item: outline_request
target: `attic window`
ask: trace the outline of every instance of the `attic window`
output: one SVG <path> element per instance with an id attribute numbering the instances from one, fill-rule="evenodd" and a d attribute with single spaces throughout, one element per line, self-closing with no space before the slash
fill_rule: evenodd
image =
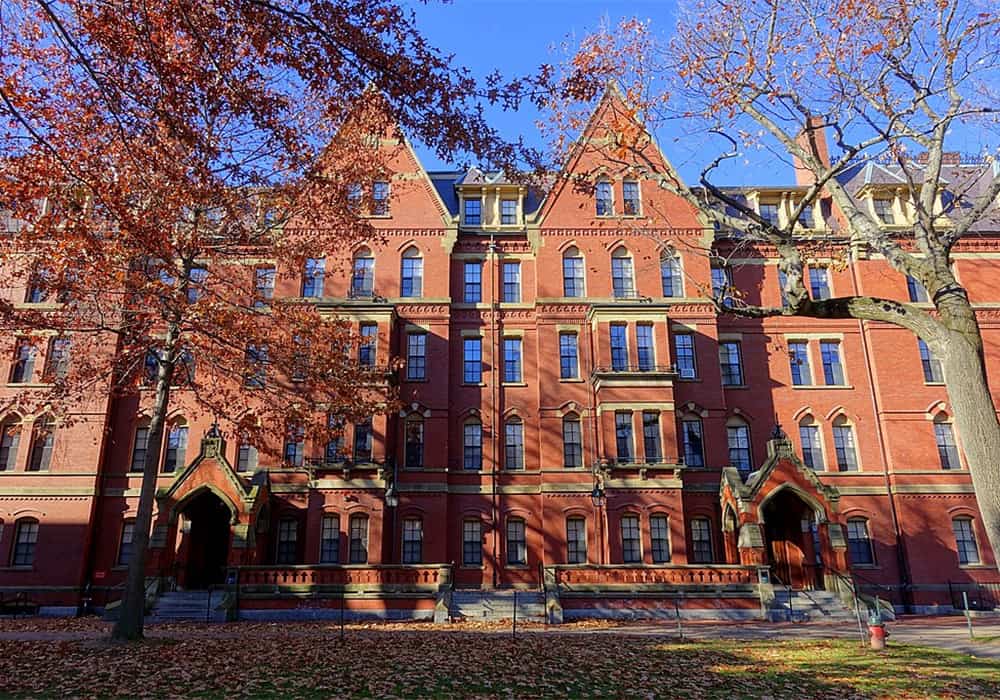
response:
<path id="1" fill-rule="evenodd" d="M 513 199 L 503 199 L 501 202 L 501 225 L 513 225 L 517 224 L 517 200 Z"/>
<path id="2" fill-rule="evenodd" d="M 596 212 L 597 216 L 614 216 L 613 204 L 612 185 L 610 181 L 602 181 L 597 183 L 595 192 L 596 198 Z"/>
<path id="3" fill-rule="evenodd" d="M 482 200 L 478 199 L 464 199 L 464 215 L 463 220 L 466 225 L 473 225 L 477 226 L 481 225 L 481 220 Z"/>
<path id="4" fill-rule="evenodd" d="M 893 225 L 896 223 L 891 200 L 887 198 L 878 198 L 873 200 L 874 210 L 876 215 L 880 222 L 886 225 Z"/>
<path id="5" fill-rule="evenodd" d="M 759 211 L 760 217 L 770 225 L 774 227 L 778 227 L 778 208 L 777 204 L 771 203 L 761 203 L 759 206 Z"/>

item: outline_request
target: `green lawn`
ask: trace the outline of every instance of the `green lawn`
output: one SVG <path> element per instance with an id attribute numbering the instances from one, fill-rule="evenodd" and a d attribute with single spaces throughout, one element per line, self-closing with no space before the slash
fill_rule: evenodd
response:
<path id="1" fill-rule="evenodd" d="M 567 697 L 730 698 L 1000 697 L 1000 663 L 925 648 L 894 646 L 884 655 L 859 648 L 857 641 L 738 642 L 734 641 L 685 642 L 595 632 L 575 634 L 525 633 L 514 640 L 509 635 L 471 631 L 433 631 L 425 627 L 351 627 L 342 643 L 334 626 L 315 624 L 278 625 L 242 623 L 238 625 L 160 628 L 156 637 L 138 645 L 112 646 L 100 640 L 0 641 L 0 695 L 12 697 L 166 697 L 170 696 L 319 698 L 324 697 Z"/>

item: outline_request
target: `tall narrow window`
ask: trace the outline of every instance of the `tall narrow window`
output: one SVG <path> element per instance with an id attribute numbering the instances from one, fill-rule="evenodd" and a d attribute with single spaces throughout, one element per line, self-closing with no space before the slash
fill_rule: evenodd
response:
<path id="1" fill-rule="evenodd" d="M 503 279 L 503 301 L 506 303 L 517 303 L 521 301 L 521 267 L 519 262 L 504 262 L 502 271 Z"/>
<path id="2" fill-rule="evenodd" d="M 858 465 L 853 428 L 842 415 L 833 422 L 833 434 L 838 470 L 843 472 L 848 471 L 858 471 Z"/>
<path id="3" fill-rule="evenodd" d="M 16 526 L 11 558 L 11 565 L 15 567 L 22 566 L 32 566 L 35 558 L 39 527 L 38 521 L 33 519 L 22 519 L 17 522 Z"/>
<path id="4" fill-rule="evenodd" d="M 680 262 L 678 258 L 668 255 L 661 260 L 661 277 L 662 293 L 664 297 L 678 297 L 683 296 L 683 289 Z"/>
<path id="5" fill-rule="evenodd" d="M 640 214 L 640 199 L 639 182 L 632 180 L 627 180 L 623 182 L 623 210 L 625 215 L 630 216 L 635 216 Z"/>
<path id="6" fill-rule="evenodd" d="M 503 342 L 504 356 L 504 382 L 511 383 L 518 383 L 522 381 L 522 340 L 519 338 L 504 338 Z"/>
<path id="7" fill-rule="evenodd" d="M 482 382 L 482 338 L 463 338 L 463 382 L 467 384 L 478 384 Z"/>
<path id="8" fill-rule="evenodd" d="M 906 277 L 909 301 L 917 303 L 929 301 L 929 296 L 926 289 L 918 280 L 908 274 Z"/>
<path id="9" fill-rule="evenodd" d="M 248 344 L 246 354 L 247 373 L 245 379 L 245 385 L 250 388 L 261 388 L 265 387 L 267 379 L 267 367 L 269 360 L 269 347 L 265 344 Z"/>
<path id="10" fill-rule="evenodd" d="M 275 564 L 288 565 L 297 563 L 298 555 L 298 521 L 292 518 L 284 518 L 279 520 L 277 538 L 275 557 Z"/>
<path id="11" fill-rule="evenodd" d="M 854 565 L 873 565 L 875 561 L 873 545 L 869 531 L 867 518 L 854 517 L 847 520 L 847 533 L 850 563 Z"/>
<path id="12" fill-rule="evenodd" d="M 411 381 L 420 381 L 426 379 L 426 343 L 427 335 L 424 333 L 410 333 L 407 337 L 407 379 Z"/>
<path id="13" fill-rule="evenodd" d="M 345 461 L 346 457 L 345 453 L 344 426 L 343 421 L 331 413 L 328 417 L 328 428 L 331 432 L 325 447 L 325 462 L 332 464 L 341 463 Z"/>
<path id="14" fill-rule="evenodd" d="M 668 563 L 671 559 L 668 522 L 668 517 L 660 515 L 656 515 L 650 517 L 650 526 L 652 549 L 652 558 L 654 564 Z"/>
<path id="15" fill-rule="evenodd" d="M 389 212 L 389 191 L 390 189 L 388 181 L 374 181 L 372 189 L 372 216 L 388 216 Z"/>
<path id="16" fill-rule="evenodd" d="M 690 521 L 691 531 L 692 551 L 691 562 L 701 564 L 712 563 L 714 558 L 713 551 L 711 526 L 710 521 L 706 518 L 695 518 Z"/>
<path id="17" fill-rule="evenodd" d="M 126 520 L 123 524 L 119 543 L 117 564 L 120 566 L 127 566 L 131 561 L 133 550 L 134 528 L 135 524 L 134 520 Z"/>
<path id="18" fill-rule="evenodd" d="M 253 307 L 259 309 L 265 309 L 269 307 L 274 295 L 276 275 L 276 268 L 272 266 L 260 267 L 254 270 L 254 296 Z"/>
<path id="19" fill-rule="evenodd" d="M 238 446 L 237 461 L 237 472 L 247 472 L 256 470 L 258 464 L 259 456 L 257 447 L 245 441 Z"/>
<path id="20" fill-rule="evenodd" d="M 612 371 L 626 371 L 628 366 L 627 327 L 625 324 L 614 323 L 609 326 L 610 334 L 611 355 Z"/>
<path id="21" fill-rule="evenodd" d="M 613 252 L 612 262 L 612 271 L 613 293 L 614 297 L 619 298 L 631 298 L 636 295 L 634 281 L 632 259 L 624 248 L 620 247 Z"/>
<path id="22" fill-rule="evenodd" d="M 981 563 L 972 519 L 967 517 L 953 518 L 953 529 L 959 561 L 960 565 L 976 565 Z"/>
<path id="23" fill-rule="evenodd" d="M 798 218 L 798 222 L 800 226 L 807 229 L 811 229 L 816 227 L 816 223 L 813 205 L 803 205 Z"/>
<path id="24" fill-rule="evenodd" d="M 55 423 L 48 417 L 36 420 L 32 432 L 32 446 L 28 466 L 28 471 L 45 471 L 50 468 L 55 436 Z"/>
<path id="25" fill-rule="evenodd" d="M 204 295 L 205 287 L 205 283 L 208 277 L 208 270 L 203 267 L 195 267 L 190 270 L 188 277 L 187 298 L 188 303 L 192 304 L 198 301 Z"/>
<path id="26" fill-rule="evenodd" d="M 374 323 L 362 323 L 359 328 L 360 334 L 360 341 L 358 351 L 358 359 L 360 367 L 371 368 L 375 367 L 376 363 L 378 325 Z"/>
<path id="27" fill-rule="evenodd" d="M 464 294 L 463 299 L 465 303 L 480 303 L 482 300 L 482 262 L 478 261 L 468 261 L 464 263 Z"/>
<path id="28" fill-rule="evenodd" d="M 354 261 L 350 296 L 357 298 L 369 298 L 373 296 L 374 292 L 374 258 L 368 250 L 364 249 L 355 256 Z"/>
<path id="29" fill-rule="evenodd" d="M 583 564 L 587 563 L 587 553 L 586 522 L 584 518 L 580 517 L 571 517 L 566 520 L 567 543 L 567 563 L 572 564 Z"/>
<path id="30" fill-rule="evenodd" d="M 166 446 L 164 457 L 163 468 L 164 472 L 173 472 L 186 466 L 186 451 L 188 443 L 188 427 L 185 425 L 179 425 L 175 424 L 170 429 L 167 435 Z"/>
<path id="31" fill-rule="evenodd" d="M 623 463 L 628 463 L 633 461 L 633 450 L 632 413 L 630 412 L 620 411 L 615 413 L 615 426 L 617 457 L 617 461 Z"/>
<path id="32" fill-rule="evenodd" d="M 719 345 L 720 363 L 722 383 L 725 386 L 740 386 L 744 384 L 741 355 L 741 346 L 739 341 L 721 341 Z"/>
<path id="33" fill-rule="evenodd" d="M 46 381 L 51 382 L 65 378 L 69 372 L 70 350 L 70 339 L 63 337 L 55 337 L 50 340 L 48 347 L 44 376 Z"/>
<path id="34" fill-rule="evenodd" d="M 324 283 L 325 279 L 325 258 L 308 258 L 305 263 L 302 284 L 302 296 L 308 298 L 318 298 L 323 296 Z"/>
<path id="35" fill-rule="evenodd" d="M 626 564 L 634 564 L 642 562 L 641 539 L 639 525 L 639 517 L 635 515 L 623 515 L 620 522 L 621 528 L 622 552 L 622 561 Z"/>
<path id="36" fill-rule="evenodd" d="M 402 539 L 402 563 L 407 564 L 416 564 L 422 562 L 422 547 L 423 539 L 422 520 L 418 518 L 407 518 L 403 520 Z"/>
<path id="37" fill-rule="evenodd" d="M 775 227 L 779 226 L 778 205 L 774 203 L 759 203 L 759 213 L 761 218 L 771 226 Z"/>
<path id="38" fill-rule="evenodd" d="M 653 411 L 644 411 L 642 415 L 643 421 L 643 432 L 644 454 L 647 463 L 655 463 L 662 461 L 662 455 L 660 433 L 660 416 L 659 412 Z"/>
<path id="39" fill-rule="evenodd" d="M 636 326 L 638 370 L 642 371 L 652 371 L 655 367 L 655 356 L 653 340 L 653 329 L 650 324 L 641 323 Z"/>
<path id="40" fill-rule="evenodd" d="M 711 281 L 713 298 L 717 300 L 724 307 L 732 304 L 734 288 L 732 270 L 729 266 L 717 264 L 713 264 L 711 268 Z"/>
<path id="41" fill-rule="evenodd" d="M 821 341 L 820 347 L 824 373 L 824 380 L 827 385 L 844 385 L 845 381 L 840 351 L 840 343 L 836 341 Z"/>
<path id="42" fill-rule="evenodd" d="M 613 196 L 612 183 L 608 181 L 601 181 L 597 183 L 595 191 L 596 209 L 597 216 L 612 216 L 614 212 L 613 207 Z"/>
<path id="43" fill-rule="evenodd" d="M 322 520 L 321 529 L 320 552 L 320 563 L 334 564 L 339 562 L 340 554 L 340 519 L 338 515 L 324 515 Z"/>
<path id="44" fill-rule="evenodd" d="M 523 437 L 523 423 L 518 417 L 508 419 L 505 425 L 505 436 L 504 465 L 507 470 L 524 470 Z"/>
<path id="45" fill-rule="evenodd" d="M 579 377 L 578 354 L 578 337 L 576 333 L 560 333 L 559 337 L 560 357 L 560 379 L 575 379 Z"/>
<path id="46" fill-rule="evenodd" d="M 831 291 L 829 281 L 829 276 L 827 268 L 817 267 L 811 267 L 809 270 L 809 279 L 811 296 L 813 300 L 822 300 L 831 298 Z"/>
<path id="47" fill-rule="evenodd" d="M 409 418 L 404 422 L 405 436 L 405 465 L 407 469 L 421 469 L 424 465 L 424 423 L 422 419 L 418 418 Z"/>
<path id="48" fill-rule="evenodd" d="M 423 260 L 417 248 L 411 246 L 403 254 L 401 261 L 401 297 L 409 298 L 422 297 L 423 265 Z"/>
<path id="49" fill-rule="evenodd" d="M 149 428 L 147 424 L 140 424 L 135 431 L 130 468 L 130 472 L 142 472 L 145 467 L 149 435 Z"/>
<path id="50" fill-rule="evenodd" d="M 948 470 L 961 468 L 961 463 L 951 423 L 943 422 L 941 419 L 935 421 L 934 426 L 935 437 L 940 461 L 942 469 Z"/>
<path id="51" fill-rule="evenodd" d="M 464 203 L 463 220 L 464 224 L 472 226 L 477 226 L 481 225 L 482 207 L 482 203 L 481 199 L 465 199 Z"/>
<path id="52" fill-rule="evenodd" d="M 892 200 L 887 198 L 877 198 L 872 200 L 874 209 L 877 218 L 882 224 L 889 225 L 893 225 L 896 223 Z"/>
<path id="53" fill-rule="evenodd" d="M 303 426 L 291 426 L 287 428 L 285 438 L 283 450 L 283 459 L 286 464 L 292 466 L 302 466 L 304 462 L 305 432 Z"/>
<path id="54" fill-rule="evenodd" d="M 463 566 L 470 567 L 478 567 L 482 565 L 482 525 L 480 520 L 476 519 L 468 519 L 463 521 L 463 539 L 462 560 Z"/>
<path id="55" fill-rule="evenodd" d="M 693 467 L 704 467 L 704 456 L 702 430 L 702 425 L 701 420 L 694 418 L 686 418 L 681 421 L 682 439 L 684 454 L 684 462 L 686 466 Z"/>
<path id="56" fill-rule="evenodd" d="M 482 468 L 482 424 L 477 420 L 466 422 L 463 426 L 463 468 L 467 470 L 478 470 Z"/>
<path id="57" fill-rule="evenodd" d="M 729 460 L 731 465 L 735 467 L 741 472 L 746 473 L 751 470 L 751 455 L 750 448 L 749 429 L 747 425 L 740 423 L 735 424 L 731 424 L 727 426 L 727 437 L 729 452 Z"/>
<path id="58" fill-rule="evenodd" d="M 26 339 L 22 339 L 17 342 L 14 356 L 10 378 L 10 383 L 31 383 L 34 379 L 34 370 L 37 353 L 37 348 L 32 342 Z"/>
<path id="59" fill-rule="evenodd" d="M 25 298 L 25 303 L 36 304 L 45 302 L 48 298 L 50 290 L 50 284 L 49 280 L 51 273 L 46 270 L 37 270 L 30 275 Z"/>
<path id="60" fill-rule="evenodd" d="M 523 519 L 508 518 L 507 523 L 507 565 L 522 566 L 527 564 L 527 553 L 525 523 Z"/>
<path id="61" fill-rule="evenodd" d="M 349 563 L 354 564 L 368 564 L 368 527 L 369 519 L 366 515 L 358 514 L 350 516 L 349 525 Z"/>
<path id="62" fill-rule="evenodd" d="M 943 383 L 944 379 L 943 372 L 943 367 L 941 361 L 933 355 L 927 344 L 923 340 L 918 338 L 918 346 L 925 383 Z"/>
<path id="63" fill-rule="evenodd" d="M 579 468 L 583 466 L 582 451 L 582 436 L 581 423 L 579 417 L 574 414 L 563 417 L 562 425 L 564 464 L 564 468 Z"/>
<path id="64" fill-rule="evenodd" d="M 811 423 L 803 423 L 799 425 L 800 438 L 802 446 L 803 461 L 805 465 L 814 470 L 819 470 L 824 468 L 824 462 L 821 443 L 821 439 L 818 426 Z"/>
<path id="65" fill-rule="evenodd" d="M 577 248 L 571 247 L 564 252 L 563 259 L 563 292 L 565 297 L 582 297 L 585 293 L 584 259 Z"/>
<path id="66" fill-rule="evenodd" d="M 694 337 L 693 333 L 679 332 L 674 334 L 674 352 L 678 375 L 682 379 L 695 379 L 697 376 L 697 369 L 694 345 Z"/>
<path id="67" fill-rule="evenodd" d="M 0 471 L 12 471 L 16 466 L 21 427 L 12 419 L 6 419 L 0 423 Z"/>
<path id="68" fill-rule="evenodd" d="M 803 386 L 812 384 L 811 372 L 809 363 L 808 344 L 804 341 L 794 341 L 788 343 L 788 350 L 792 382 L 793 386 Z"/>
<path id="69" fill-rule="evenodd" d="M 517 200 L 513 199 L 501 199 L 501 224 L 506 226 L 509 225 L 516 225 L 518 222 L 517 212 L 518 204 Z"/>
<path id="70" fill-rule="evenodd" d="M 371 462 L 372 456 L 372 423 L 370 419 L 363 422 L 356 423 L 354 427 L 354 439 L 353 460 L 357 463 L 367 463 Z"/>
<path id="71" fill-rule="evenodd" d="M 778 273 L 779 291 L 782 308 L 786 308 L 789 306 L 789 302 L 786 289 L 787 289 L 787 275 L 784 271 L 779 269 Z"/>

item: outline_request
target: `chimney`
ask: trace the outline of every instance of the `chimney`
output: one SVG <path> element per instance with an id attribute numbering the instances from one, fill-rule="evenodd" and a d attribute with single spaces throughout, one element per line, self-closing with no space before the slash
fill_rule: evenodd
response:
<path id="1" fill-rule="evenodd" d="M 796 137 L 796 143 L 816 158 L 823 164 L 828 167 L 830 163 L 829 153 L 825 135 L 825 118 L 816 116 L 812 116 L 807 119 L 806 128 Z M 811 184 L 816 180 L 812 171 L 803 165 L 796 156 L 793 160 L 796 184 L 800 186 L 806 186 Z"/>

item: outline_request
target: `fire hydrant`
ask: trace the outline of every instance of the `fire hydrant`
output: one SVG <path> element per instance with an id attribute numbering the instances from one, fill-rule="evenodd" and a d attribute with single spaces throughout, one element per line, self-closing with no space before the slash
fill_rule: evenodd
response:
<path id="1" fill-rule="evenodd" d="M 886 646 L 886 638 L 889 636 L 884 622 L 880 613 L 876 611 L 869 617 L 868 625 L 870 640 L 870 647 L 874 650 L 884 650 Z"/>

